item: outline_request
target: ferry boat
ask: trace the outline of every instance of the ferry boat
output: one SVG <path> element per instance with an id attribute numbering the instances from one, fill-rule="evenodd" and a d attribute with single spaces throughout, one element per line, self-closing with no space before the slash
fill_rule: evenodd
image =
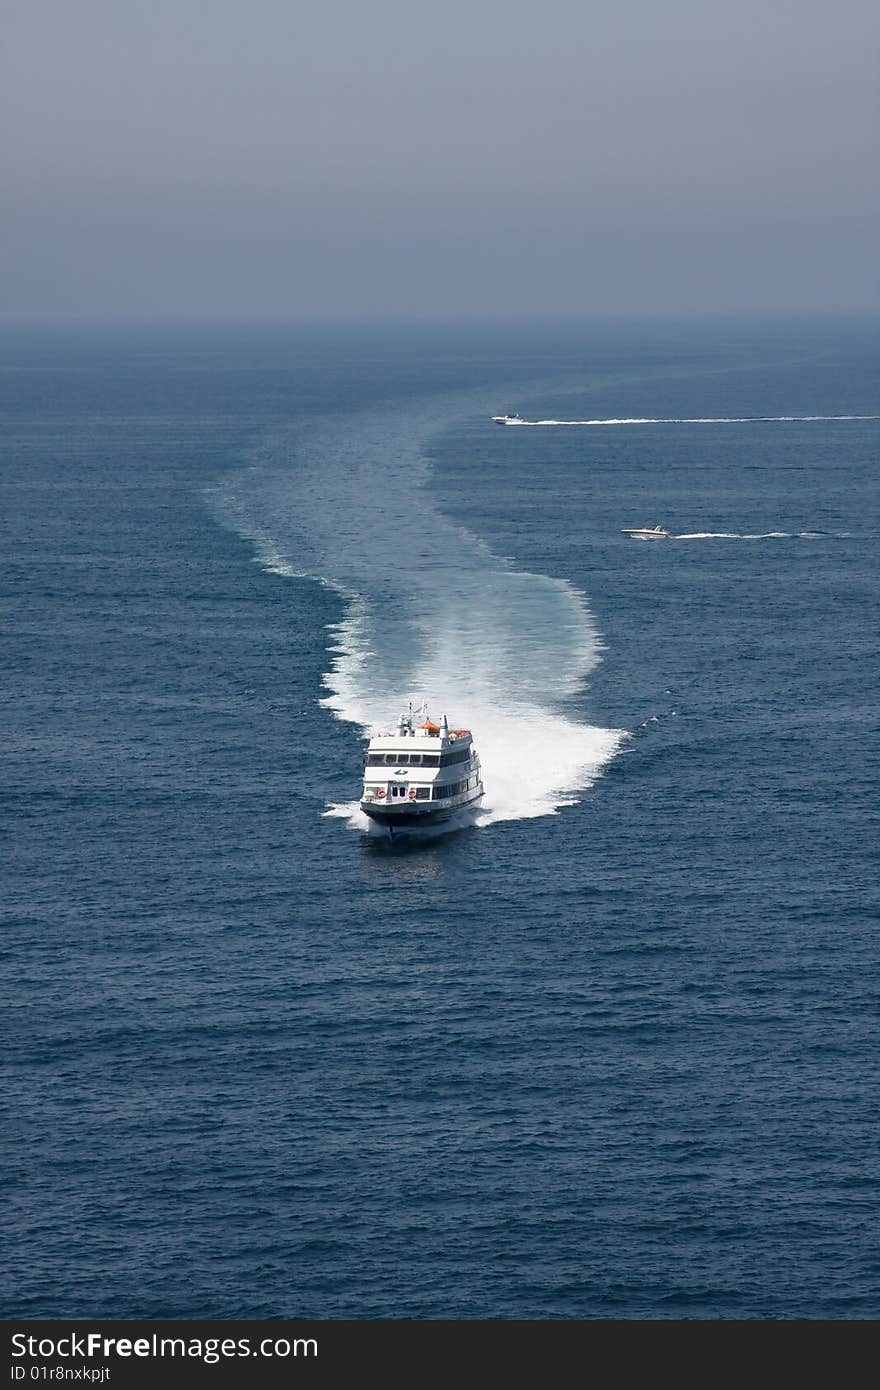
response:
<path id="1" fill-rule="evenodd" d="M 514 425 L 523 423 L 522 419 L 516 412 L 492 417 L 492 422 L 501 425 Z"/>
<path id="2" fill-rule="evenodd" d="M 416 717 L 411 711 L 401 715 L 393 732 L 379 733 L 370 738 L 365 759 L 364 784 L 360 807 L 369 818 L 394 832 L 437 824 L 464 810 L 477 808 L 484 795 L 479 755 L 473 744 L 471 731 L 463 728 L 450 729 L 445 714 L 439 724 L 431 721 L 424 706 Z"/>
<path id="3" fill-rule="evenodd" d="M 667 539 L 671 538 L 671 534 L 669 530 L 658 525 L 652 528 L 622 528 L 622 534 L 626 535 L 633 539 L 652 540 Z"/>

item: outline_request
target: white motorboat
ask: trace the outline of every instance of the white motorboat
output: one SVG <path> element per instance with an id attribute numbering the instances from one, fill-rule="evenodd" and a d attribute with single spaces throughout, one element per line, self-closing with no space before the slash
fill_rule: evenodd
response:
<path id="1" fill-rule="evenodd" d="M 516 412 L 492 417 L 492 422 L 501 425 L 514 425 L 524 423 L 522 419 Z"/>
<path id="2" fill-rule="evenodd" d="M 438 724 L 431 720 L 424 706 L 415 718 L 412 710 L 400 716 L 395 731 L 375 734 L 370 738 L 365 759 L 364 784 L 360 807 L 369 818 L 393 831 L 436 825 L 461 811 L 476 808 L 484 795 L 479 756 L 473 745 L 471 731 L 463 728 L 450 729 L 445 714 Z"/>
<path id="3" fill-rule="evenodd" d="M 652 528 L 622 528 L 622 534 L 629 536 L 630 538 L 644 540 L 656 540 L 673 538 L 669 530 L 658 525 Z"/>

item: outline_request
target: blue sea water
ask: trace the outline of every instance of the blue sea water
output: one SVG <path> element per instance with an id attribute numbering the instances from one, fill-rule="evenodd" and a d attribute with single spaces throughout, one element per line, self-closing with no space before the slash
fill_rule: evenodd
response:
<path id="1" fill-rule="evenodd" d="M 3 1010 L 8 1107 L 3 1293 L 5 1316 L 483 1318 L 876 1318 L 880 1313 L 877 1015 L 878 327 L 870 324 L 654 324 L 6 334 L 0 342 L 3 713 Z M 421 697 L 473 729 L 485 763 L 486 806 L 471 828 L 399 847 L 368 833 L 356 809 L 366 728 Z M 531 420 L 661 420 L 657 423 L 497 428 L 488 417 L 510 408 Z M 661 522 L 682 539 L 646 545 L 623 538 L 620 528 Z"/>

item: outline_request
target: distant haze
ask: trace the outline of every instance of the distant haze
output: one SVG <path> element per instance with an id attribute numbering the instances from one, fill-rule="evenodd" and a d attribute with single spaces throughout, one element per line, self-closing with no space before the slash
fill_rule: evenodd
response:
<path id="1" fill-rule="evenodd" d="M 663 0 L 443 0 L 2 0 L 1 311 L 7 319 L 356 318 L 562 314 L 847 312 L 878 310 L 878 14 L 877 0 Z"/>

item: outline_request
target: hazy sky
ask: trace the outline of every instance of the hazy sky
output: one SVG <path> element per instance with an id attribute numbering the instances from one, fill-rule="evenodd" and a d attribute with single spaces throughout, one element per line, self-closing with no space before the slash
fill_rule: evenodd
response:
<path id="1" fill-rule="evenodd" d="M 880 3 L 868 0 L 336 0 L 1 0 L 0 310 L 6 318 L 276 318 L 693 312 L 859 311 L 880 309 L 878 172 Z"/>

